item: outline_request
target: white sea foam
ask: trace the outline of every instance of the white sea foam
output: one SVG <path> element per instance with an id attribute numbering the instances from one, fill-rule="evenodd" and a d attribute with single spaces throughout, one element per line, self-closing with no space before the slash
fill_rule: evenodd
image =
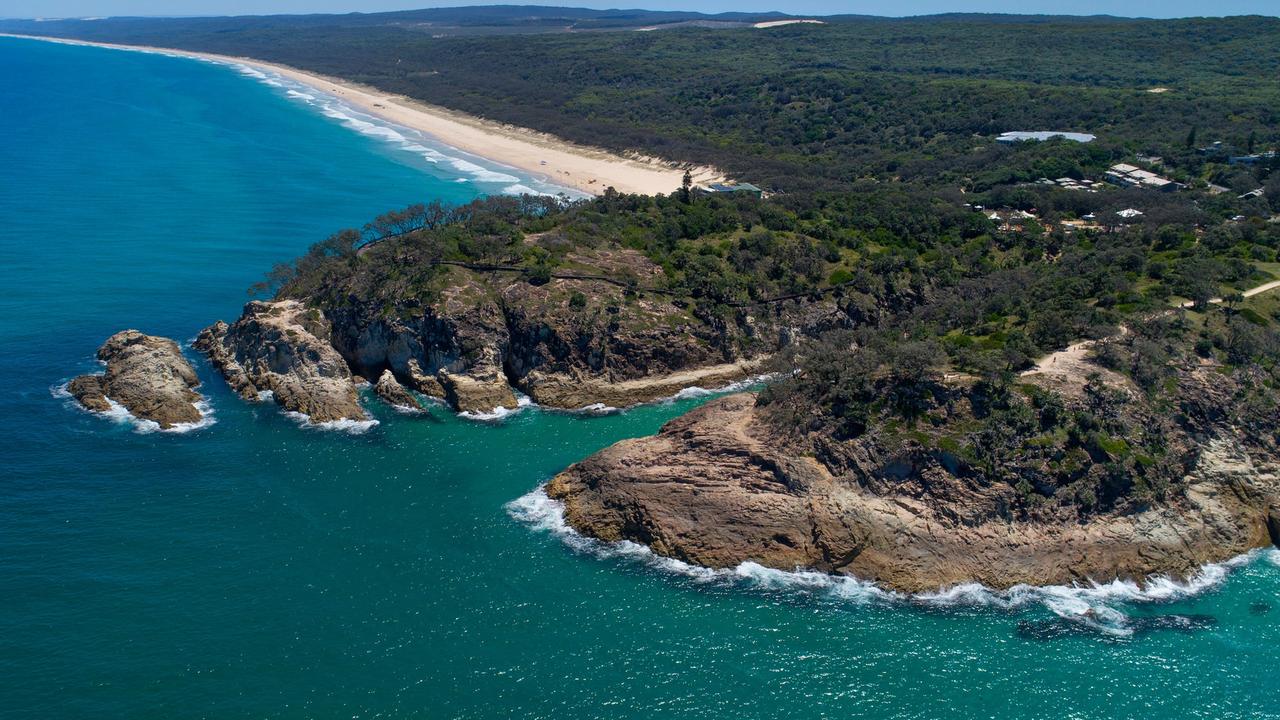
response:
<path id="1" fill-rule="evenodd" d="M 504 187 L 501 191 L 505 194 L 514 195 L 542 195 L 549 196 L 555 193 L 540 191 L 523 184 L 517 183 Z"/>
<path id="2" fill-rule="evenodd" d="M 488 169 L 462 158 L 454 157 L 449 157 L 448 162 L 453 168 L 470 176 L 481 182 L 504 183 L 517 183 L 521 178 L 508 174 Z"/>
<path id="3" fill-rule="evenodd" d="M 614 560 L 692 580 L 697 583 L 713 583 L 731 588 L 775 592 L 794 592 L 855 604 L 905 604 L 938 609 L 970 607 L 1014 611 L 1041 607 L 1063 619 L 1108 636 L 1124 637 L 1133 633 L 1125 606 L 1185 600 L 1220 587 L 1231 571 L 1263 558 L 1280 566 L 1280 552 L 1274 548 L 1252 551 L 1221 563 L 1207 564 L 1183 581 L 1158 575 L 1141 584 L 1126 580 L 1068 586 L 1040 586 L 1020 585 L 1004 590 L 994 590 L 977 583 L 962 584 L 932 592 L 909 595 L 881 588 L 872 581 L 804 569 L 784 571 L 746 561 L 731 569 L 712 569 L 661 556 L 644 546 L 630 541 L 604 542 L 581 535 L 565 522 L 563 503 L 549 498 L 541 487 L 505 505 L 509 516 L 537 531 L 548 532 L 576 552 L 607 560 Z"/>
<path id="4" fill-rule="evenodd" d="M 513 409 L 500 406 L 486 412 L 478 412 L 466 411 L 458 413 L 458 417 L 465 419 L 484 422 L 493 422 L 500 421 L 529 407 L 535 406 L 531 398 L 516 391 L 517 406 Z"/>
<path id="5" fill-rule="evenodd" d="M 81 405 L 69 392 L 68 382 L 49 388 L 53 397 L 63 400 L 71 407 L 109 420 L 118 424 L 129 425 L 139 434 L 148 434 L 156 432 L 183 434 L 212 426 L 216 421 L 211 403 L 204 397 L 193 404 L 201 414 L 201 419 L 195 422 L 175 424 L 168 428 L 162 428 L 159 423 L 133 415 L 121 404 L 110 398 L 105 398 L 110 408 L 104 411 L 92 410 Z"/>
<path id="6" fill-rule="evenodd" d="M 246 76 L 259 80 L 267 80 L 268 76 L 260 70 L 248 65 L 242 64 L 232 65 L 237 71 Z"/>
<path id="7" fill-rule="evenodd" d="M 310 417 L 305 414 L 294 411 L 282 411 L 285 416 L 295 421 L 304 429 L 344 432 L 349 434 L 358 435 L 365 433 L 380 423 L 377 419 L 370 418 L 363 420 L 343 419 L 316 423 L 311 421 Z"/>
<path id="8" fill-rule="evenodd" d="M 713 388 L 706 388 L 698 386 L 687 387 L 668 397 L 662 398 L 654 402 L 670 403 L 681 400 L 705 397 L 713 395 L 737 392 L 768 381 L 776 377 L 777 373 L 766 373 L 749 377 L 740 381 Z"/>
<path id="9" fill-rule="evenodd" d="M 624 409 L 608 405 L 602 402 L 599 402 L 588 405 L 568 411 L 567 412 L 588 415 L 607 415 L 621 413 Z"/>

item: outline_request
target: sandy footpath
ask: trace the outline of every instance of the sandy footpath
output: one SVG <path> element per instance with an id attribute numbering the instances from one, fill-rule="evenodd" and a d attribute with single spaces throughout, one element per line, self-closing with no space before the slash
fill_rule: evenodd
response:
<path id="1" fill-rule="evenodd" d="M 662 194 L 674 191 L 681 183 L 685 167 L 658 159 L 638 156 L 624 157 L 601 149 L 577 145 L 545 133 L 490 121 L 381 91 L 375 88 L 256 59 L 155 47 L 121 45 L 60 38 L 1 34 L 0 36 L 17 37 L 69 44 L 161 53 L 244 65 L 275 73 L 339 98 L 355 109 L 390 122 L 422 132 L 449 146 L 517 169 L 550 183 L 573 188 L 592 194 L 601 194 L 609 185 L 624 193 Z M 690 167 L 695 183 L 702 184 L 722 180 L 723 176 L 713 168 Z"/>

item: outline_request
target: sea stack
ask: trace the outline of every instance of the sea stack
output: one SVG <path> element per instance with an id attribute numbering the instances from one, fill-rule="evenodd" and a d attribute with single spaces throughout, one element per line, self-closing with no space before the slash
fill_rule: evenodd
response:
<path id="1" fill-rule="evenodd" d="M 178 425 L 199 422 L 203 415 L 196 405 L 202 396 L 192 389 L 200 384 L 193 367 L 182 355 L 179 346 L 171 339 L 144 334 L 131 328 L 112 335 L 97 351 L 97 358 L 108 365 L 105 373 L 84 375 L 74 378 L 68 385 L 68 390 L 81 405 L 93 411 L 111 410 L 111 401 L 118 403 L 136 418 L 155 422 L 164 430 Z"/>

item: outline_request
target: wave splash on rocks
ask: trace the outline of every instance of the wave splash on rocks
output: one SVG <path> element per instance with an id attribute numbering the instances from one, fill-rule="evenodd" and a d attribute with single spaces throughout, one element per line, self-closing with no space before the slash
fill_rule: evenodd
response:
<path id="1" fill-rule="evenodd" d="M 192 403 L 201 414 L 201 419 L 194 422 L 176 423 L 168 427 L 163 427 L 157 422 L 136 416 L 128 411 L 124 406 L 110 398 L 106 398 L 109 408 L 105 410 L 96 410 L 87 407 L 78 402 L 68 388 L 69 382 L 64 382 L 50 387 L 50 393 L 54 398 L 66 401 L 67 406 L 111 421 L 118 424 L 128 424 L 137 434 L 148 434 L 158 432 L 174 434 L 184 434 L 197 430 L 208 428 L 217 422 L 211 402 L 203 398 Z"/>
<path id="2" fill-rule="evenodd" d="M 564 503 L 549 497 L 542 486 L 506 504 L 508 516 L 536 531 L 550 533 L 575 552 L 675 576 L 699 585 L 768 593 L 797 593 L 850 606 L 917 607 L 938 610 L 957 608 L 981 609 L 1012 613 L 1044 608 L 1058 620 L 1019 628 L 1037 639 L 1061 633 L 1040 631 L 1063 627 L 1115 639 L 1127 638 L 1144 629 L 1195 629 L 1207 625 L 1204 618 L 1172 615 L 1159 618 L 1136 617 L 1124 611 L 1135 605 L 1165 604 L 1189 599 L 1221 587 L 1232 571 L 1264 559 L 1280 568 L 1280 549 L 1257 549 L 1220 563 L 1208 563 L 1183 580 L 1154 575 L 1142 583 L 1119 579 L 1086 585 L 1015 586 L 1005 590 L 995 590 L 974 582 L 928 592 L 909 594 L 882 588 L 873 582 L 848 575 L 836 575 L 799 568 L 787 572 L 748 561 L 731 568 L 713 569 L 658 555 L 645 546 L 631 541 L 606 542 L 577 533 L 564 519 Z"/>

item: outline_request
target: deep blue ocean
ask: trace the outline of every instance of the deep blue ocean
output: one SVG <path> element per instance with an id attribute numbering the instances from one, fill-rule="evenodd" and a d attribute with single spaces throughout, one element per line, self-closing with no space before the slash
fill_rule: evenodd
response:
<path id="1" fill-rule="evenodd" d="M 914 599 L 889 596 L 862 582 L 747 567 L 715 573 L 659 560 L 633 546 L 599 546 L 567 533 L 537 487 L 559 469 L 618 439 L 647 434 L 702 400 L 695 396 L 596 418 L 527 408 L 497 423 L 470 422 L 441 411 L 408 417 L 367 402 L 379 424 L 360 434 L 304 428 L 269 406 L 241 403 L 193 352 L 216 422 L 186 433 L 147 432 L 129 422 L 78 411 L 56 389 L 73 375 L 96 368 L 92 353 L 107 336 L 128 326 L 186 342 L 211 321 L 237 317 L 250 283 L 320 238 L 393 207 L 434 199 L 461 202 L 486 193 L 555 189 L 360 116 L 307 89 L 239 68 L 163 56 L 0 38 L 0 672 L 0 718 L 525 718 L 851 718 L 1280 718 L 1280 555 L 1271 550 L 1206 570 L 1191 582 L 991 592 L 971 587 Z"/>

